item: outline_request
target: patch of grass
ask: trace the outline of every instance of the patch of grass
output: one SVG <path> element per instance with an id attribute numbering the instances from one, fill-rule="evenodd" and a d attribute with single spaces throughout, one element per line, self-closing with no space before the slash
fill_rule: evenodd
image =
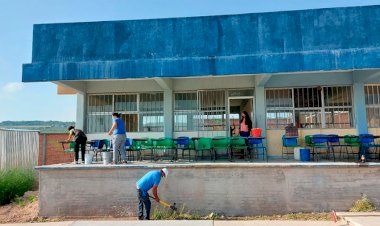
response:
<path id="1" fill-rule="evenodd" d="M 363 194 L 361 198 L 355 201 L 352 206 L 349 210 L 351 212 L 371 212 L 376 211 L 376 207 L 375 206 L 370 200 L 367 196 L 366 194 Z"/>
<path id="2" fill-rule="evenodd" d="M 12 204 L 15 205 L 23 207 L 27 204 L 29 203 L 33 203 L 33 202 L 37 201 L 37 196 L 35 195 L 29 195 L 31 196 L 23 197 L 25 196 L 21 197 L 16 197 L 12 200 Z"/>
<path id="3" fill-rule="evenodd" d="M 166 208 L 164 209 L 158 208 L 156 207 L 153 211 L 151 218 L 154 220 L 200 220 L 201 218 L 199 215 L 193 214 L 189 212 L 186 212 L 184 206 L 182 206 L 182 208 L 177 211 L 174 211 Z"/>
<path id="4" fill-rule="evenodd" d="M 197 214 L 195 214 L 190 211 L 185 211 L 183 206 L 180 211 L 175 212 L 169 209 L 162 209 L 156 207 L 153 211 L 152 215 L 152 219 L 157 220 L 237 220 L 241 221 L 250 220 L 284 220 L 284 221 L 288 220 L 309 221 L 329 221 L 333 219 L 331 213 L 293 213 L 281 215 L 259 216 L 253 216 L 237 217 L 225 216 L 221 214 L 213 212 L 205 216 L 201 216 Z"/>
<path id="5" fill-rule="evenodd" d="M 35 179 L 34 175 L 33 170 L 19 169 L 12 169 L 4 171 L 0 171 L 0 205 L 8 204 L 17 197 L 22 197 L 26 191 L 32 190 L 32 189 L 35 184 Z M 15 202 L 18 202 L 17 198 Z"/>

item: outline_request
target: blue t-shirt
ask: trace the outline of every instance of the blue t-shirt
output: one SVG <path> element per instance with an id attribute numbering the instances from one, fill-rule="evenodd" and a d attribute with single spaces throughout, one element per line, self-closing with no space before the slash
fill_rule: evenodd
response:
<path id="1" fill-rule="evenodd" d="M 113 118 L 113 123 L 116 122 L 117 124 L 117 126 L 113 132 L 113 135 L 125 134 L 126 133 L 125 130 L 125 125 L 123 121 L 124 120 L 122 120 L 119 118 L 115 118 L 114 120 Z"/>
<path id="2" fill-rule="evenodd" d="M 156 171 L 151 171 L 144 175 L 136 184 L 139 188 L 139 189 L 143 191 L 144 195 L 145 194 L 154 186 L 158 186 L 160 182 L 161 178 L 161 172 L 160 170 Z"/>

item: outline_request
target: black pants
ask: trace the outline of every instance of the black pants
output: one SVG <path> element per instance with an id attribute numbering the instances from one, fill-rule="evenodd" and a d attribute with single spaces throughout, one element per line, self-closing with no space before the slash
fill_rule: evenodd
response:
<path id="1" fill-rule="evenodd" d="M 75 146 L 74 150 L 75 154 L 75 161 L 78 161 L 79 157 L 79 147 L 81 147 L 81 153 L 82 161 L 84 161 L 85 152 L 87 139 L 85 138 L 78 138 L 75 142 Z"/>
<path id="2" fill-rule="evenodd" d="M 246 132 L 240 131 L 240 136 L 243 137 L 249 137 L 250 133 L 249 135 L 249 132 Z M 245 139 L 245 142 L 246 146 L 250 146 L 249 145 L 248 139 Z M 241 150 L 241 155 L 244 156 L 244 150 Z M 247 149 L 250 154 L 250 148 L 248 147 Z"/>
<path id="3" fill-rule="evenodd" d="M 138 215 L 139 219 L 141 219 L 150 220 L 150 216 L 151 204 L 148 193 L 146 193 L 146 196 L 143 196 L 143 191 L 142 191 L 139 189 L 137 189 L 137 194 L 139 203 L 138 204 Z M 145 207 L 145 215 L 144 212 L 144 205 Z"/>

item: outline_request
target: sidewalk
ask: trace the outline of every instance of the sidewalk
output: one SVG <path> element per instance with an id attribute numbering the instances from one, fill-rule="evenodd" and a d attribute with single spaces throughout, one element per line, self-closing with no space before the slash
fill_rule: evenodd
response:
<path id="1" fill-rule="evenodd" d="M 348 226 L 344 223 L 340 223 L 334 224 L 333 222 L 319 221 L 213 221 L 209 220 L 209 221 L 204 220 L 190 221 L 181 220 L 177 221 L 171 220 L 173 221 L 75 221 L 59 222 L 37 223 L 13 224 L 0 224 L 0 226 L 106 226 L 110 225 L 115 226 Z"/>
<path id="2" fill-rule="evenodd" d="M 342 212 L 338 212 L 337 215 L 339 216 L 349 223 L 350 226 L 379 226 L 380 224 L 380 212 L 371 212 L 365 213 L 367 212 L 360 213 Z"/>

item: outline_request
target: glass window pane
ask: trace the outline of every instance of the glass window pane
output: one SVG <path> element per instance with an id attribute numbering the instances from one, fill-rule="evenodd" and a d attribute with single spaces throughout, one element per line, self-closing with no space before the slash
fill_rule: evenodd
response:
<path id="1" fill-rule="evenodd" d="M 111 115 L 107 114 L 108 115 L 100 114 L 91 114 L 89 115 L 88 116 L 88 132 L 91 133 L 101 133 L 106 132 L 111 128 L 112 124 L 112 119 Z"/>
<path id="2" fill-rule="evenodd" d="M 138 114 L 121 114 L 121 119 L 124 121 L 125 125 L 126 132 L 138 132 Z"/>
<path id="3" fill-rule="evenodd" d="M 376 84 L 372 84 L 374 85 L 366 85 L 365 88 L 365 100 L 366 106 L 367 122 L 367 126 L 371 128 L 379 128 L 380 122 L 380 85 Z"/>
<path id="4" fill-rule="evenodd" d="M 319 110 L 296 110 L 295 112 L 296 126 L 299 128 L 306 128 L 310 129 L 321 128 L 321 111 Z"/>
<path id="5" fill-rule="evenodd" d="M 250 96 L 254 96 L 254 90 L 252 89 L 247 89 L 243 90 L 229 90 L 228 92 L 228 96 L 231 97 L 235 97 Z"/>
<path id="6" fill-rule="evenodd" d="M 140 116 L 140 132 L 162 132 L 164 128 L 164 117 L 162 113 L 141 113 Z"/>
<path id="7" fill-rule="evenodd" d="M 135 94 L 131 94 L 133 95 L 115 95 L 114 98 L 115 103 L 114 104 L 115 110 L 116 112 L 131 111 L 137 111 L 137 95 Z"/>

